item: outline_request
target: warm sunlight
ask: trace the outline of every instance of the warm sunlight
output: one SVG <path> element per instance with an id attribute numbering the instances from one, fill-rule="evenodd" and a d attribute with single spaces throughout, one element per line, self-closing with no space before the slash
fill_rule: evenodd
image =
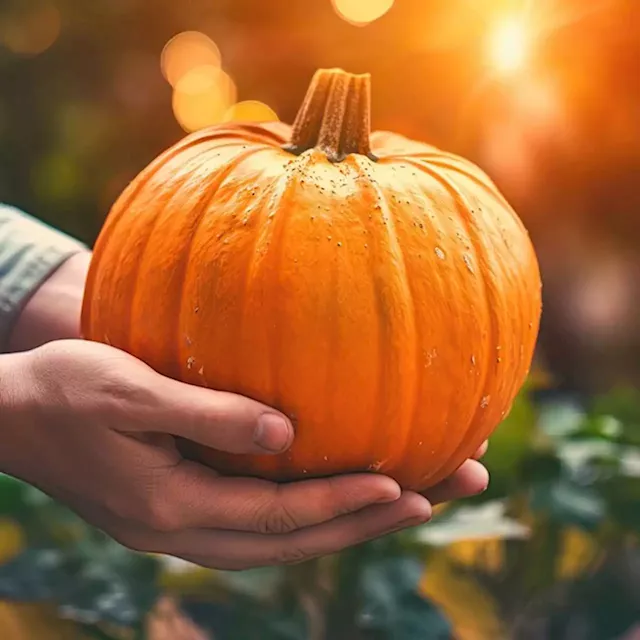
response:
<path id="1" fill-rule="evenodd" d="M 357 26 L 363 26 L 376 20 L 388 12 L 394 4 L 394 0 L 332 0 L 335 11 L 345 20 Z"/>
<path id="2" fill-rule="evenodd" d="M 504 74 L 510 74 L 518 71 L 524 67 L 528 58 L 530 46 L 530 35 L 522 17 L 512 16 L 497 23 L 489 34 L 488 45 L 489 64 L 497 71 Z"/>

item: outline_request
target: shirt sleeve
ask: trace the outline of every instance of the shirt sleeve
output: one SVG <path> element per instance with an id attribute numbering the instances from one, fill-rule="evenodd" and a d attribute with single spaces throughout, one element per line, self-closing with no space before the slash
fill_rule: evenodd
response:
<path id="1" fill-rule="evenodd" d="M 85 245 L 60 232 L 13 207 L 0 204 L 0 354 L 5 350 L 13 323 L 28 300 L 44 281 L 64 262 L 73 255 L 86 249 Z"/>

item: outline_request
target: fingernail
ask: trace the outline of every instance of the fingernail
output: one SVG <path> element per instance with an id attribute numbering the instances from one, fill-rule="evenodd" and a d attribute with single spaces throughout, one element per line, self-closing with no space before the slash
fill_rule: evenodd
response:
<path id="1" fill-rule="evenodd" d="M 412 517 L 398 523 L 394 528 L 390 530 L 390 533 L 397 532 L 405 529 L 424 524 L 429 521 L 430 518 L 426 517 Z"/>
<path id="2" fill-rule="evenodd" d="M 290 442 L 292 434 L 290 425 L 284 418 L 276 414 L 264 414 L 259 417 L 257 427 L 254 433 L 254 442 L 259 446 L 267 451 L 274 453 L 279 453 L 286 449 Z"/>
<path id="3" fill-rule="evenodd" d="M 397 493 L 390 493 L 383 495 L 377 497 L 374 502 L 376 504 L 386 504 L 397 501 L 401 495 L 400 489 Z"/>

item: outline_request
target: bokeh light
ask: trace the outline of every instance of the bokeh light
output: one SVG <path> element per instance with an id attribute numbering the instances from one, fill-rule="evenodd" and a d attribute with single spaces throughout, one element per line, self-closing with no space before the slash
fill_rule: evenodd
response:
<path id="1" fill-rule="evenodd" d="M 378 19 L 388 12 L 394 4 L 394 0 L 332 0 L 333 7 L 338 15 L 348 22 L 357 26 L 363 26 L 372 22 Z"/>
<path id="2" fill-rule="evenodd" d="M 51 47 L 59 37 L 61 30 L 61 17 L 59 9 L 49 1 L 41 1 L 31 11 L 19 12 L 5 16 L 0 24 L 0 43 L 15 54 L 27 56 L 34 56 L 42 53 Z"/>
<path id="3" fill-rule="evenodd" d="M 530 50 L 530 34 L 524 19 L 518 16 L 510 16 L 499 21 L 489 33 L 488 42 L 488 50 L 489 64 L 498 72 L 504 74 L 511 74 L 520 70 L 526 65 Z"/>
<path id="4" fill-rule="evenodd" d="M 189 133 L 221 122 L 230 107 L 235 103 L 237 92 L 236 87 L 231 77 L 222 69 L 208 65 L 193 68 L 179 80 L 175 88 L 172 101 L 174 114 L 180 125 Z"/>
<path id="5" fill-rule="evenodd" d="M 164 47 L 161 57 L 161 66 L 163 75 L 172 86 L 176 87 L 182 78 L 191 71 L 199 67 L 221 67 L 221 55 L 216 43 L 203 33 L 192 31 L 187 31 L 174 36 Z"/>
<path id="6" fill-rule="evenodd" d="M 228 109 L 223 118 L 224 121 L 245 122 L 264 122 L 275 121 L 279 119 L 275 111 L 265 103 L 254 100 L 246 100 L 235 104 Z"/>

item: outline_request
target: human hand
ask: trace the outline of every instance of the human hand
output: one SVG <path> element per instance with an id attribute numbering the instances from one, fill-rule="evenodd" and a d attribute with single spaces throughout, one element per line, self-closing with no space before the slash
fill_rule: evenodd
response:
<path id="1" fill-rule="evenodd" d="M 241 396 L 199 388 L 165 378 L 128 354 L 102 344 L 71 340 L 56 341 L 32 351 L 0 357 L 0 393 L 3 398 L 2 444 L 0 469 L 36 486 L 75 510 L 79 515 L 130 548 L 178 556 L 207 567 L 238 569 L 299 561 L 334 552 L 354 544 L 430 519 L 431 503 L 418 493 L 402 492 L 393 479 L 375 474 L 359 474 L 280 485 L 258 479 L 221 477 L 212 470 L 180 457 L 173 436 L 180 436 L 220 450 L 251 453 L 280 452 L 290 446 L 294 435 L 290 422 L 275 410 Z M 450 479 L 428 495 L 437 502 L 478 492 L 486 486 L 486 473 L 478 463 L 470 460 Z"/>

